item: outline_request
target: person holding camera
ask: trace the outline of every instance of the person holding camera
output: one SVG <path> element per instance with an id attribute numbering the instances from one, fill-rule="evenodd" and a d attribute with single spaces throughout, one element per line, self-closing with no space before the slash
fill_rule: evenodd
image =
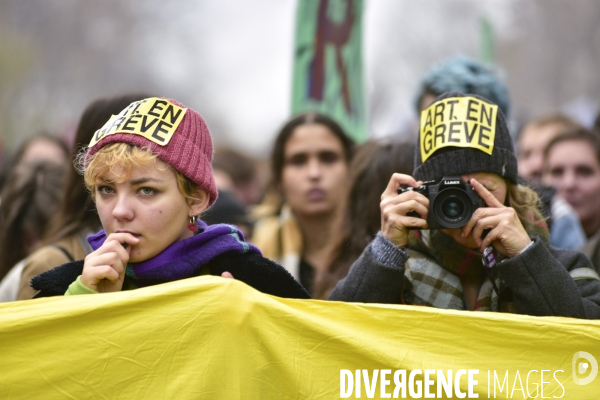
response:
<path id="1" fill-rule="evenodd" d="M 381 230 L 333 291 L 329 300 L 410 304 L 449 309 L 508 312 L 540 316 L 561 316 L 595 319 L 600 318 L 600 279 L 585 256 L 575 251 L 557 249 L 550 246 L 547 227 L 537 207 L 538 197 L 532 190 L 517 184 L 517 163 L 505 118 L 498 106 L 479 96 L 452 92 L 440 95 L 421 115 L 419 141 L 416 150 L 414 175 L 393 174 L 381 198 Z"/>

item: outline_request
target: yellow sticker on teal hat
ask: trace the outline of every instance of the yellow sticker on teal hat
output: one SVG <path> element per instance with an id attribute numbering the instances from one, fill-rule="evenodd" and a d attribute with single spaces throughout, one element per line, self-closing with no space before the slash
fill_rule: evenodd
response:
<path id="1" fill-rule="evenodd" d="M 167 145 L 183 119 L 187 109 L 179 106 L 166 99 L 153 97 L 131 103 L 131 104 L 117 115 L 112 116 L 104 125 L 104 126 L 95 132 L 91 141 L 88 147 L 92 147 L 105 137 L 116 133 L 140 135 L 157 144 L 163 146 Z"/>
<path id="2" fill-rule="evenodd" d="M 496 131 L 496 119 L 498 111 L 498 106 L 474 97 L 451 97 L 435 102 L 421 112 L 419 137 L 422 163 L 439 149 L 447 147 L 457 147 L 478 149 L 490 155 L 493 151 Z"/>

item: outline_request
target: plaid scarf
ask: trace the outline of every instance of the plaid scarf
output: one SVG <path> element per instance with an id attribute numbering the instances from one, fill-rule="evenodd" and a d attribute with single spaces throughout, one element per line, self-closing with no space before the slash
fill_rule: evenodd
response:
<path id="1" fill-rule="evenodd" d="M 455 242 L 452 238 L 437 230 L 427 230 L 419 231 L 415 230 L 410 232 L 406 247 L 410 255 L 406 265 L 405 277 L 410 284 L 405 286 L 401 299 L 404 304 L 424 305 L 445 309 L 466 310 L 463 289 L 460 277 L 474 268 L 482 272 L 482 282 L 480 286 L 475 307 L 476 311 L 496 311 L 516 313 L 511 291 L 507 288 L 501 277 L 501 268 L 491 268 L 487 274 L 483 276 L 485 269 L 482 263 L 482 253 L 477 250 L 471 250 Z M 544 221 L 534 221 L 533 227 L 528 232 L 530 238 L 539 237 L 547 247 L 550 240 L 548 230 Z M 501 262 L 505 258 L 499 254 L 497 262 Z M 495 293 L 493 281 L 498 289 L 499 293 Z"/>

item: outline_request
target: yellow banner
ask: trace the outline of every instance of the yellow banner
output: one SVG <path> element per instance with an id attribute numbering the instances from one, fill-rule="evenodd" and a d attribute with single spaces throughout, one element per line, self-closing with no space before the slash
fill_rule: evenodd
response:
<path id="1" fill-rule="evenodd" d="M 455 97 L 437 101 L 421 112 L 420 125 L 420 142 L 421 156 L 423 163 L 438 149 L 452 146 L 477 149 L 491 155 L 493 151 L 496 128 L 496 121 L 498 106 L 483 101 L 474 97 Z"/>
<path id="2" fill-rule="evenodd" d="M 0 304 L 0 399 L 300 399 L 379 398 L 401 398 L 529 398 L 600 399 L 600 382 L 595 361 L 600 358 L 600 322 L 552 317 L 541 318 L 495 313 L 449 311 L 413 306 L 372 305 L 306 300 L 289 300 L 265 295 L 238 281 L 206 276 L 148 288 L 109 294 L 52 298 Z"/>
<path id="3" fill-rule="evenodd" d="M 107 135 L 118 133 L 128 133 L 142 136 L 153 142 L 163 146 L 169 143 L 171 138 L 185 115 L 187 108 L 180 107 L 165 99 L 153 97 L 131 103 L 131 104 L 117 115 L 110 118 L 103 127 L 96 131 L 88 147 L 92 147 Z"/>

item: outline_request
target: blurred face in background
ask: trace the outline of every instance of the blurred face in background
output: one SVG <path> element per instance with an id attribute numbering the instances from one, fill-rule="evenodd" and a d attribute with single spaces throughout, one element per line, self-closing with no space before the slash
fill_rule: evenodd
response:
<path id="1" fill-rule="evenodd" d="M 429 92 L 426 92 L 422 97 L 420 103 L 420 111 L 424 110 L 425 109 L 431 105 L 437 96 L 438 95 L 433 94 Z"/>
<path id="2" fill-rule="evenodd" d="M 600 164 L 591 145 L 583 140 L 570 140 L 557 143 L 549 150 L 544 169 L 544 183 L 553 186 L 558 190 L 558 194 L 568 201 L 577 213 L 588 237 L 594 234 L 600 227 Z"/>
<path id="3" fill-rule="evenodd" d="M 301 125 L 294 129 L 284 147 L 284 164 L 281 181 L 281 189 L 287 202 L 297 217 L 304 217 L 325 216 L 332 213 L 342 205 L 345 198 L 348 169 L 342 141 L 324 125 L 316 123 Z"/>
<path id="4" fill-rule="evenodd" d="M 547 124 L 545 125 L 528 125 L 524 127 L 519 137 L 517 147 L 518 172 L 520 176 L 532 183 L 539 184 L 541 183 L 545 149 L 552 139 L 558 135 L 564 127 L 556 124 Z"/>
<path id="5" fill-rule="evenodd" d="M 52 161 L 58 164 L 64 164 L 68 163 L 68 155 L 63 148 L 62 148 L 53 141 L 43 138 L 37 138 L 29 143 L 22 155 L 20 161 L 25 162 L 33 162 L 45 160 Z"/>

